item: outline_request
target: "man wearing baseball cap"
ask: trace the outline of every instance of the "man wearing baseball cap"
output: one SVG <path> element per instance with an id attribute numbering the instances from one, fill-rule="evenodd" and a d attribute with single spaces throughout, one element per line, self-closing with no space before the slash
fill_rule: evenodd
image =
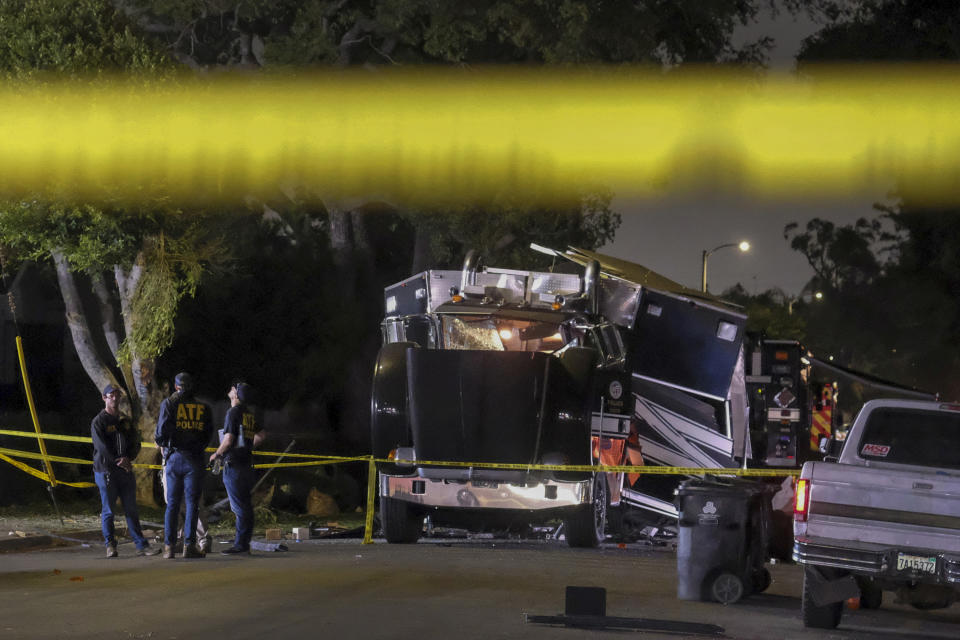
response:
<path id="1" fill-rule="evenodd" d="M 224 459 L 223 481 L 229 498 L 231 509 L 236 516 L 236 535 L 233 545 L 220 553 L 225 555 L 248 554 L 253 533 L 254 517 L 251 496 L 254 478 L 254 470 L 252 466 L 252 449 L 260 445 L 265 436 L 253 407 L 253 388 L 248 384 L 240 382 L 231 386 L 228 396 L 231 402 L 231 406 L 226 415 L 220 446 L 210 457 L 211 463 L 218 458 Z"/>
<path id="2" fill-rule="evenodd" d="M 118 557 L 113 507 L 119 496 L 126 519 L 127 529 L 135 544 L 138 555 L 152 556 L 158 554 L 160 549 L 152 548 L 143 535 L 136 502 L 136 482 L 131 463 L 140 451 L 140 438 L 128 417 L 119 413 L 118 404 L 122 391 L 112 384 L 107 384 L 102 391 L 104 408 L 91 422 L 91 434 L 94 448 L 93 463 L 94 476 L 102 501 L 101 525 L 106 547 L 106 558 Z"/>
<path id="3" fill-rule="evenodd" d="M 162 451 L 164 459 L 166 506 L 164 525 L 164 558 L 173 558 L 177 535 L 180 507 L 182 501 L 186 502 L 182 554 L 183 558 L 200 558 L 205 554 L 196 547 L 196 533 L 204 470 L 203 452 L 213 432 L 211 411 L 209 405 L 198 401 L 194 396 L 194 381 L 191 375 L 183 371 L 175 377 L 175 392 L 161 404 L 155 435 L 155 440 Z"/>

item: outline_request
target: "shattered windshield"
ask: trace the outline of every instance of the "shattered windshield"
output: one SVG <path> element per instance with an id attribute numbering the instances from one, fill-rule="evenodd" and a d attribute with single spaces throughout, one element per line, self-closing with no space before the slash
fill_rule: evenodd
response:
<path id="1" fill-rule="evenodd" d="M 466 350 L 526 351 L 554 352 L 564 346 L 565 342 L 559 322 L 555 323 L 478 314 L 479 315 L 441 315 L 441 323 L 445 348 L 449 349 Z"/>

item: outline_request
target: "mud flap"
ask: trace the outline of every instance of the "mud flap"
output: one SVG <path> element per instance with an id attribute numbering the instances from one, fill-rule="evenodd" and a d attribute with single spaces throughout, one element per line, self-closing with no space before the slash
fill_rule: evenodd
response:
<path id="1" fill-rule="evenodd" d="M 815 606 L 820 607 L 860 596 L 860 590 L 853 575 L 847 575 L 841 578 L 831 579 L 823 576 L 823 570 L 817 567 L 809 567 L 813 570 L 807 574 L 814 578 L 814 584 L 809 588 L 809 592 Z"/>

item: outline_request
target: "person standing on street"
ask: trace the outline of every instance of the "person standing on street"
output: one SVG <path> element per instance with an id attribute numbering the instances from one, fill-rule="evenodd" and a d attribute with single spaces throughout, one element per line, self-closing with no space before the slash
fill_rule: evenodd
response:
<path id="1" fill-rule="evenodd" d="M 186 502 L 183 536 L 183 558 L 199 558 L 205 555 L 196 545 L 196 533 L 204 472 L 203 453 L 213 431 L 210 407 L 194 398 L 194 383 L 190 374 L 183 372 L 175 377 L 175 393 L 162 402 L 154 438 L 164 457 L 164 464 L 166 509 L 164 521 L 164 558 L 173 558 L 177 535 L 181 502 Z"/>
<path id="2" fill-rule="evenodd" d="M 231 402 L 231 406 L 226 415 L 219 448 L 210 457 L 210 462 L 220 459 L 224 460 L 223 479 L 230 503 L 231 509 L 236 516 L 236 536 L 232 547 L 221 553 L 227 555 L 249 553 L 253 532 L 254 519 L 251 494 L 253 485 L 254 475 L 252 464 L 252 449 L 258 446 L 264 440 L 265 435 L 255 413 L 250 406 L 253 402 L 253 388 L 244 382 L 231 386 L 228 396 Z"/>
<path id="3" fill-rule="evenodd" d="M 128 416 L 120 414 L 118 404 L 122 391 L 112 384 L 107 384 L 101 393 L 105 408 L 91 421 L 91 434 L 94 452 L 93 459 L 94 478 L 100 493 L 102 503 L 101 522 L 106 548 L 106 558 L 118 557 L 113 508 L 119 496 L 125 517 L 129 534 L 133 539 L 139 556 L 151 556 L 159 553 L 159 549 L 151 548 L 142 531 L 136 500 L 136 484 L 132 463 L 140 451 L 140 438 Z"/>

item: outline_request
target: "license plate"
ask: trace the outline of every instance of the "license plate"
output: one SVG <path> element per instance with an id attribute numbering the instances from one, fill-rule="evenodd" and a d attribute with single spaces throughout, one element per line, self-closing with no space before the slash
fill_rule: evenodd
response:
<path id="1" fill-rule="evenodd" d="M 918 571 L 922 573 L 935 574 L 937 561 L 936 557 L 920 556 L 898 553 L 897 560 L 897 571 Z"/>

